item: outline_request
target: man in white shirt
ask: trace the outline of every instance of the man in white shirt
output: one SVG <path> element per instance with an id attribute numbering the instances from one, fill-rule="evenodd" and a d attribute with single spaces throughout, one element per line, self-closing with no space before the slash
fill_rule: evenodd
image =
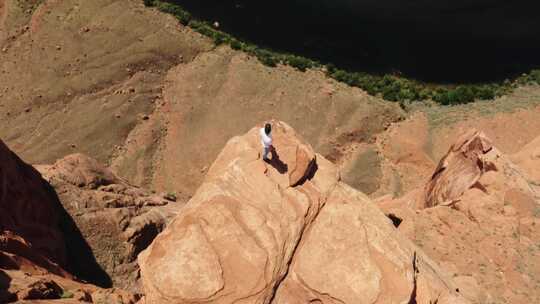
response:
<path id="1" fill-rule="evenodd" d="M 267 122 L 264 127 L 260 129 L 261 145 L 262 143 L 263 149 L 262 157 L 264 161 L 268 161 L 268 153 L 271 152 L 272 146 L 271 125 Z"/>

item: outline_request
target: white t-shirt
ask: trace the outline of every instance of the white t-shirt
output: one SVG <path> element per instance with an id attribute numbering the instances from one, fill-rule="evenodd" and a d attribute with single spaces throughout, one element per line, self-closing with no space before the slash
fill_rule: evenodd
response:
<path id="1" fill-rule="evenodd" d="M 271 132 L 268 136 L 266 133 L 264 128 L 261 128 L 260 131 L 261 143 L 263 147 L 268 148 L 272 145 L 272 141 Z"/>

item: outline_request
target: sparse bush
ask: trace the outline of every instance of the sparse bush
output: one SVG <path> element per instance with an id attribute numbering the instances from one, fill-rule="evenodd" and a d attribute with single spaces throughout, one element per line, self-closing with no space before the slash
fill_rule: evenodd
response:
<path id="1" fill-rule="evenodd" d="M 176 4 L 163 1 L 155 0 L 151 1 L 148 1 L 152 4 L 149 6 L 153 6 L 157 7 L 160 11 L 170 14 L 174 16 L 178 19 L 180 23 L 184 25 L 188 25 L 192 18 L 190 13 L 189 13 L 183 9 L 183 8 Z"/>
<path id="2" fill-rule="evenodd" d="M 301 71 L 305 71 L 309 68 L 312 68 L 315 64 L 310 60 L 304 57 L 292 55 L 290 55 L 286 57 L 285 63 L 291 66 L 296 68 Z"/>
<path id="3" fill-rule="evenodd" d="M 232 49 L 237 50 L 241 50 L 242 48 L 242 43 L 235 39 L 233 39 L 232 41 L 231 39 L 230 45 Z"/>
<path id="4" fill-rule="evenodd" d="M 171 201 L 175 201 L 176 203 L 177 199 L 177 195 L 176 192 L 170 192 L 166 193 L 163 197 L 164 198 Z"/>
<path id="5" fill-rule="evenodd" d="M 537 84 L 540 84 L 540 70 L 534 70 L 532 71 L 531 71 L 530 75 L 533 82 Z"/>
<path id="6" fill-rule="evenodd" d="M 495 98 L 497 94 L 495 89 L 487 85 L 482 85 L 474 87 L 476 89 L 475 94 L 475 95 L 478 99 L 485 100 L 491 99 Z"/>
<path id="7" fill-rule="evenodd" d="M 355 83 L 354 79 L 353 74 L 347 72 L 342 70 L 335 70 L 334 72 L 329 74 L 329 76 L 337 80 L 338 81 L 343 82 L 349 85 L 353 85 Z"/>
<path id="8" fill-rule="evenodd" d="M 401 88 L 399 94 L 399 98 L 400 102 L 402 100 L 408 101 L 417 100 L 418 98 L 417 99 L 418 94 L 412 89 L 408 87 L 404 87 L 406 88 Z"/>
<path id="9" fill-rule="evenodd" d="M 64 290 L 60 297 L 61 299 L 65 299 L 72 298 L 74 297 L 74 293 L 70 292 L 71 291 Z"/>
<path id="10" fill-rule="evenodd" d="M 330 74 L 334 73 L 337 69 L 337 68 L 334 64 L 330 63 L 326 65 L 326 69 L 328 74 Z"/>
<path id="11" fill-rule="evenodd" d="M 201 34 L 209 37 L 213 37 L 214 33 L 215 30 L 208 24 L 204 22 L 201 22 L 196 20 L 192 20 L 189 24 L 189 26 L 197 32 Z"/>
<path id="12" fill-rule="evenodd" d="M 273 53 L 269 51 L 264 49 L 257 48 L 251 53 L 254 55 L 258 58 L 260 62 L 267 66 L 274 67 L 276 66 L 278 62 L 279 62 L 277 57 Z"/>
<path id="13" fill-rule="evenodd" d="M 362 88 L 370 95 L 379 96 L 387 100 L 399 102 L 425 100 L 431 99 L 443 105 L 454 105 L 472 102 L 477 99 L 482 100 L 487 100 L 507 94 L 519 85 L 534 83 L 540 85 L 540 70 L 534 70 L 517 78 L 513 81 L 506 80 L 502 83 L 492 84 L 462 85 L 455 87 L 429 86 L 423 83 L 392 75 L 381 76 L 342 70 L 329 62 L 325 67 L 327 76 L 351 86 Z M 189 12 L 185 11 L 180 5 L 164 0 L 143 0 L 146 6 L 153 6 L 166 13 L 174 15 L 182 24 L 187 25 L 197 32 L 212 39 L 216 45 L 227 44 L 233 49 L 242 51 L 256 57 L 264 65 L 274 67 L 279 63 L 286 64 L 302 71 L 323 66 L 319 63 L 306 57 L 289 54 L 278 53 L 268 49 L 260 48 L 254 45 L 240 41 L 234 37 L 215 28 L 206 22 L 194 19 Z"/>
<path id="14" fill-rule="evenodd" d="M 535 208 L 533 212 L 533 216 L 537 218 L 540 218 L 540 207 L 535 207 Z M 538 245 L 539 247 L 540 250 L 540 244 Z"/>

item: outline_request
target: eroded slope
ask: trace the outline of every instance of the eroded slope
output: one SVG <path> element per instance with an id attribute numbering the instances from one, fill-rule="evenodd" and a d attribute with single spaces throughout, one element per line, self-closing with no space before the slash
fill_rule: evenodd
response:
<path id="1" fill-rule="evenodd" d="M 88 154 L 103 162 L 108 161 L 114 153 L 116 146 L 122 144 L 130 131 L 141 122 L 143 116 L 152 113 L 160 97 L 163 75 L 168 68 L 181 62 L 189 61 L 200 52 L 210 47 L 207 43 L 180 27 L 173 18 L 145 9 L 140 1 L 117 1 L 113 0 L 83 1 L 42 1 L 32 9 L 21 10 L 22 1 L 8 0 L 3 2 L 4 23 L 2 33 L 5 37 L 0 40 L 0 95 L 1 105 L 0 136 L 5 140 L 25 159 L 33 163 L 51 163 L 61 157 L 76 151 Z"/>

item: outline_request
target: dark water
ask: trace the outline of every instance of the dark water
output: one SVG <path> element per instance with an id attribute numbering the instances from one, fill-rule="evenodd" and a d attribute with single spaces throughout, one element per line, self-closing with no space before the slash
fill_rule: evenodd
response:
<path id="1" fill-rule="evenodd" d="M 181 0 L 169 0 L 181 5 L 199 19 L 220 23 L 221 29 L 245 40 L 276 50 L 290 52 L 319 60 L 325 63 L 333 63 L 344 69 L 377 73 L 400 73 L 407 76 L 431 82 L 467 83 L 500 80 L 514 77 L 540 65 L 540 1 L 462 0 L 411 0 L 407 1 L 393 0 L 312 0 L 267 1 L 251 0 L 199 0 L 195 1 Z"/>

